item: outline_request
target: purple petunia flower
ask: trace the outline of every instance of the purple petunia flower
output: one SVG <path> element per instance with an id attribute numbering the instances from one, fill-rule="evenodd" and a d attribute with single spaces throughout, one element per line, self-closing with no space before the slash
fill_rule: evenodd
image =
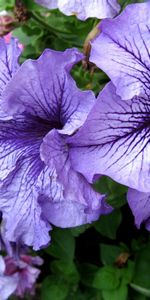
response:
<path id="1" fill-rule="evenodd" d="M 17 274 L 10 276 L 5 275 L 5 270 L 6 268 L 4 259 L 1 255 L 0 258 L 0 299 L 3 300 L 7 300 L 10 295 L 15 292 L 15 291 L 17 287 Z"/>
<path id="2" fill-rule="evenodd" d="M 120 9 L 120 5 L 118 4 L 117 0 L 36 0 L 36 2 L 50 9 L 59 8 L 59 10 L 63 12 L 66 15 L 75 15 L 81 20 L 85 20 L 90 17 L 95 17 L 99 19 L 113 17 L 118 13 Z"/>
<path id="3" fill-rule="evenodd" d="M 43 264 L 43 260 L 39 256 L 33 257 L 27 254 L 28 249 L 20 244 L 10 243 L 5 236 L 4 231 L 4 227 L 1 223 L 0 234 L 0 242 L 1 250 L 7 252 L 7 256 L 4 257 L 0 256 L 0 299 L 4 300 L 8 298 L 12 293 L 22 298 L 27 292 L 34 295 L 35 291 L 35 284 L 38 277 L 41 271 L 34 266 L 40 266 Z"/>
<path id="4" fill-rule="evenodd" d="M 39 257 L 32 257 L 28 255 L 22 255 L 18 258 L 10 257 L 8 256 L 4 257 L 0 256 L 0 299 L 5 300 L 12 294 L 14 294 L 17 296 L 23 297 L 26 292 L 30 292 L 30 294 L 34 294 L 34 285 L 40 273 L 40 270 L 33 266 L 36 265 L 40 266 L 43 262 L 41 258 Z"/>
<path id="5" fill-rule="evenodd" d="M 135 221 L 138 226 L 150 216 L 150 207 L 149 202 L 150 194 L 150 176 L 149 172 L 150 164 L 150 154 L 149 131 L 150 113 L 149 100 L 141 96 L 139 97 L 135 96 L 132 100 L 123 101 L 116 93 L 116 89 L 112 83 L 109 83 L 99 95 L 96 103 L 83 126 L 75 136 L 68 139 L 71 148 L 71 143 L 73 143 L 73 147 L 70 151 L 70 156 L 72 159 L 72 164 L 76 170 L 82 173 L 91 182 L 96 174 L 101 174 L 109 176 L 118 182 L 133 188 L 134 192 L 129 191 L 128 196 L 128 201 L 135 217 Z M 147 228 L 150 228 L 150 223 L 148 223 Z M 87 165 L 87 160 L 91 163 Z M 139 190 L 139 192 L 134 190 Z"/>
<path id="6" fill-rule="evenodd" d="M 63 52 L 58 52 L 46 49 L 38 60 L 27 60 L 18 70 L 8 84 L 2 96 L 1 103 L 1 107 L 7 115 L 7 120 L 0 120 L 0 164 L 1 168 L 0 175 L 1 184 L 0 195 L 0 209 L 3 214 L 6 238 L 10 241 L 20 241 L 28 245 L 32 245 L 35 250 L 48 244 L 49 240 L 49 231 L 51 228 L 50 224 L 62 227 L 71 227 L 94 221 L 102 214 L 109 213 L 112 209 L 104 203 L 104 196 L 95 192 L 83 176 L 74 170 L 70 161 L 69 147 L 66 141 L 67 136 L 71 135 L 77 131 L 85 121 L 89 112 L 93 105 L 95 100 L 93 93 L 90 91 L 80 91 L 70 75 L 70 71 L 74 63 L 78 62 L 83 56 L 75 49 L 70 49 Z M 6 64 L 5 60 L 2 64 Z"/>
<path id="7" fill-rule="evenodd" d="M 141 223 L 144 222 L 145 222 L 146 229 L 150 231 L 150 193 L 144 193 L 133 189 L 129 189 L 128 191 L 127 198 L 129 205 L 132 211 L 135 218 L 135 223 L 138 229 L 139 228 L 140 228 Z"/>
<path id="8" fill-rule="evenodd" d="M 149 16 L 150 6 L 150 2 L 145 3 L 129 5 L 122 14 L 113 20 L 104 20 L 101 24 L 100 28 L 102 33 L 96 38 L 92 44 L 92 48 L 91 61 L 95 63 L 107 73 L 112 82 L 108 84 L 98 98 L 98 100 L 83 127 L 76 136 L 70 139 L 70 143 L 75 142 L 78 149 L 72 151 L 72 162 L 77 170 L 86 176 L 91 181 L 95 174 L 104 174 L 125 185 L 129 186 L 128 199 L 129 204 L 135 217 L 135 222 L 138 227 L 144 220 L 146 223 L 146 228 L 150 230 L 150 206 L 149 202 L 150 196 L 150 143 L 149 139 L 150 131 L 150 107 L 149 103 L 150 91 L 150 44 L 149 40 L 150 36 L 150 20 Z M 91 161 L 91 165 L 86 165 L 87 158 Z"/>

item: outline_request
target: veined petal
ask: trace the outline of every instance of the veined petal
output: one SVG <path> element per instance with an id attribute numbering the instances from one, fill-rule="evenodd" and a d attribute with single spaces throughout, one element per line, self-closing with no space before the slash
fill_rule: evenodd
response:
<path id="1" fill-rule="evenodd" d="M 112 208 L 104 202 L 104 195 L 101 195 L 95 192 L 82 175 L 72 169 L 70 162 L 69 155 L 68 146 L 66 145 L 65 138 L 59 134 L 56 130 L 52 130 L 44 139 L 43 143 L 41 146 L 41 157 L 47 166 L 48 165 L 51 170 L 54 169 L 53 176 L 51 173 L 51 186 L 47 186 L 49 190 L 47 195 L 51 194 L 51 199 L 47 199 L 47 201 L 43 202 L 42 208 L 48 220 L 53 224 L 57 226 L 64 227 L 72 227 L 91 222 L 98 219 L 101 214 L 106 214 L 111 212 Z M 45 175 L 45 180 L 42 179 L 43 182 L 46 182 L 47 175 Z"/>
<path id="2" fill-rule="evenodd" d="M 67 15 L 71 15 L 75 14 L 80 20 L 85 20 L 90 17 L 95 17 L 99 19 L 113 17 L 119 12 L 120 8 L 120 6 L 116 0 L 62 0 L 58 0 L 58 6 L 61 11 L 65 14 Z"/>
<path id="3" fill-rule="evenodd" d="M 123 100 L 127 100 L 139 95 L 149 95 L 150 93 L 150 44 L 150 20 L 149 15 L 150 7 L 150 3 L 148 0 L 146 3 L 132 4 L 127 6 L 123 12 L 119 16 L 112 20 L 105 20 L 101 23 L 100 28 L 101 34 L 96 38 L 92 44 L 92 51 L 90 60 L 108 74 L 116 88 L 117 95 L 120 95 Z"/>
<path id="4" fill-rule="evenodd" d="M 50 9 L 57 8 L 61 11 L 66 15 L 76 15 L 78 19 L 83 20 L 85 20 L 90 17 L 93 17 L 101 19 L 110 17 L 114 17 L 119 11 L 120 10 L 120 6 L 117 1 L 118 0 L 36 0 L 36 2 Z"/>
<path id="5" fill-rule="evenodd" d="M 150 217 L 150 193 L 146 193 L 140 192 L 136 190 L 132 189 L 129 189 L 128 192 L 127 197 L 129 205 L 132 211 L 135 218 L 135 223 L 138 228 L 139 228 L 142 222 L 146 222 Z M 149 229 L 150 231 L 150 228 Z"/>
<path id="6" fill-rule="evenodd" d="M 17 165 L 15 169 L 6 179 L 3 183 L 0 193 L 0 209 L 3 214 L 3 218 L 5 226 L 5 234 L 7 239 L 14 242 L 19 241 L 27 245 L 32 246 L 36 250 L 43 246 L 47 245 L 50 240 L 49 235 L 50 226 L 47 222 L 42 216 L 42 211 L 38 201 L 39 194 L 36 188 L 36 181 L 42 169 L 43 164 L 39 162 L 39 159 L 36 154 L 31 153 L 21 161 L 18 161 Z"/>
<path id="7" fill-rule="evenodd" d="M 87 177 L 89 181 L 93 181 L 94 175 L 99 174 L 107 175 L 120 183 L 141 191 L 146 192 L 150 191 L 150 139 L 149 125 L 150 121 L 150 108 L 149 103 L 143 98 L 134 97 L 134 99 L 127 101 L 122 101 L 120 97 L 116 95 L 116 89 L 110 82 L 100 94 L 96 103 L 83 126 L 75 136 L 68 138 L 68 142 L 72 148 L 70 151 L 73 167 Z"/>
<path id="8" fill-rule="evenodd" d="M 21 51 L 19 47 L 18 48 L 18 43 L 16 39 L 13 38 L 9 41 L 11 42 L 7 44 L 3 38 L 0 38 L 0 97 L 2 93 L 15 72 L 16 72 L 19 66 L 18 61 Z"/>
<path id="9" fill-rule="evenodd" d="M 0 209 L 3 214 L 3 218 L 5 226 L 5 230 L 6 238 L 10 241 L 15 241 L 19 240 L 28 245 L 32 245 L 35 249 L 39 249 L 42 246 L 47 245 L 49 238 L 48 232 L 50 227 L 46 221 L 41 217 L 42 213 L 40 205 L 38 203 L 38 193 L 36 189 L 36 181 L 40 173 L 43 168 L 43 164 L 40 159 L 39 154 L 39 149 L 42 139 L 41 137 L 47 129 L 46 124 L 42 128 L 42 122 L 38 119 L 29 115 L 23 115 L 15 118 L 15 120 L 5 121 L 1 122 L 0 131 L 1 153 L 0 157 L 1 169 Z M 38 127 L 39 123 L 41 126 Z"/>
<path id="10" fill-rule="evenodd" d="M 28 60 L 22 65 L 17 73 L 13 78 L 7 88 L 2 105 L 3 109 L 7 112 L 8 115 L 15 115 L 24 111 L 33 115 L 52 122 L 55 122 L 55 128 L 61 128 L 65 125 L 64 129 L 66 134 L 71 134 L 82 125 L 86 118 L 89 111 L 93 106 L 95 99 L 94 94 L 90 91 L 80 91 L 77 87 L 74 80 L 72 78 L 69 73 L 74 63 L 79 61 L 84 56 L 75 49 L 69 49 L 64 52 L 59 52 L 51 50 L 45 50 L 44 52 L 38 60 Z"/>
<path id="11" fill-rule="evenodd" d="M 40 144 L 42 140 L 42 136 L 49 131 L 51 124 L 43 123 L 41 119 L 34 117 L 30 115 L 23 115 L 19 115 L 14 119 L 7 121 L 0 121 L 0 182 L 6 178 L 14 169 L 19 158 L 23 159 L 24 155 L 34 149 L 33 152 L 37 151 L 37 155 L 39 155 L 39 150 Z"/>

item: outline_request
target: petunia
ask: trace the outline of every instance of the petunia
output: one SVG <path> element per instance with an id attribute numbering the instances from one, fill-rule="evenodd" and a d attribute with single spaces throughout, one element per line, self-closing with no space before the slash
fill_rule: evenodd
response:
<path id="1" fill-rule="evenodd" d="M 17 275 L 15 274 L 11 276 L 8 276 L 4 274 L 6 268 L 4 259 L 1 255 L 0 257 L 0 299 L 3 300 L 7 300 L 10 295 L 15 292 L 15 291 L 17 287 Z"/>
<path id="2" fill-rule="evenodd" d="M 34 257 L 27 255 L 19 255 L 19 258 L 17 258 L 6 256 L 4 259 L 5 264 L 5 268 L 4 277 L 15 278 L 17 283 L 14 293 L 16 296 L 23 297 L 26 292 L 30 292 L 30 294 L 34 294 L 35 290 L 35 283 L 40 273 L 40 270 L 34 266 L 39 266 L 43 264 L 43 260 L 39 257 L 38 256 Z"/>
<path id="3" fill-rule="evenodd" d="M 120 9 L 120 5 L 118 4 L 117 0 L 36 0 L 36 2 L 50 9 L 57 8 L 61 11 L 66 15 L 75 15 L 81 20 L 85 20 L 90 17 L 94 17 L 100 19 L 106 18 L 113 17 L 118 13 Z"/>
<path id="4" fill-rule="evenodd" d="M 128 191 L 127 198 L 129 205 L 132 211 L 135 218 L 135 223 L 138 228 L 140 228 L 140 226 L 144 221 L 146 228 L 146 229 L 150 231 L 150 192 L 148 193 L 144 193 L 133 189 L 129 189 Z"/>
<path id="5" fill-rule="evenodd" d="M 95 175 L 100 174 L 109 176 L 118 182 L 127 186 L 145 193 L 150 193 L 150 139 L 149 141 L 150 133 L 149 125 L 150 123 L 150 107 L 149 100 L 141 96 L 139 97 L 135 96 L 132 100 L 123 101 L 116 93 L 116 88 L 110 82 L 99 95 L 97 101 L 94 106 L 83 126 L 75 136 L 68 138 L 68 143 L 74 147 L 70 150 L 70 154 L 74 168 L 83 174 L 90 181 L 92 181 Z M 90 163 L 86 164 L 88 160 Z"/>
<path id="6" fill-rule="evenodd" d="M 53 51 L 46 49 L 38 60 L 27 60 L 19 69 L 6 87 L 1 104 L 2 108 L 7 114 L 8 121 L 0 121 L 0 177 L 1 181 L 0 198 L 0 210 L 2 211 L 5 228 L 5 235 L 9 241 L 20 241 L 25 244 L 32 246 L 36 250 L 48 244 L 50 239 L 49 232 L 51 228 L 51 224 L 62 227 L 71 227 L 86 223 L 89 223 L 99 218 L 102 213 L 108 213 L 112 210 L 104 201 L 104 196 L 95 192 L 83 176 L 74 170 L 70 161 L 69 147 L 66 141 L 67 136 L 72 135 L 81 127 L 85 120 L 95 101 L 94 94 L 90 91 L 80 91 L 77 87 L 70 73 L 71 67 L 83 57 L 76 49 L 69 49 L 64 52 Z"/>
<path id="7" fill-rule="evenodd" d="M 13 38 L 11 38 L 9 43 L 6 43 L 8 42 L 1 38 L 0 39 L 0 99 L 8 83 L 19 67 L 19 65 L 18 60 L 21 53 L 21 49 L 19 48 L 17 40 Z"/>
<path id="8" fill-rule="evenodd" d="M 4 257 L 0 256 L 0 299 L 5 300 L 12 294 L 15 294 L 16 296 L 23 297 L 26 292 L 30 292 L 30 294 L 34 294 L 35 283 L 40 273 L 40 270 L 35 267 L 35 265 L 39 266 L 43 263 L 42 259 L 39 257 L 32 257 L 28 255 L 22 255 L 18 258 L 8 256 Z"/>
<path id="9" fill-rule="evenodd" d="M 106 20 L 102 21 L 100 27 L 101 34 L 92 42 L 92 50 L 90 60 L 96 64 L 100 68 L 107 73 L 115 86 L 117 94 L 120 95 L 123 100 L 129 100 L 136 96 L 142 95 L 148 98 L 150 94 L 150 12 L 150 0 L 145 3 L 141 3 L 129 5 L 126 8 L 119 16 L 114 19 Z"/>

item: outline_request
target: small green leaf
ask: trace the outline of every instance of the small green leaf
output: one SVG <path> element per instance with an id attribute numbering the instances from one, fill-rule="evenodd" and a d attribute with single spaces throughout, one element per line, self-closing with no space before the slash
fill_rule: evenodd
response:
<path id="1" fill-rule="evenodd" d="M 92 287 L 93 285 L 93 281 L 95 277 L 95 275 L 99 269 L 97 266 L 87 263 L 84 263 L 80 265 L 80 269 L 81 279 L 82 283 L 86 286 Z"/>
<path id="2" fill-rule="evenodd" d="M 132 280 L 134 273 L 135 263 L 129 260 L 128 261 L 127 267 L 126 265 L 125 267 L 121 269 L 122 273 L 122 284 L 129 284 Z"/>
<path id="3" fill-rule="evenodd" d="M 47 253 L 55 257 L 65 261 L 73 260 L 74 256 L 75 246 L 75 242 L 74 238 L 69 230 L 65 229 L 66 230 L 62 229 L 55 228 L 52 233 L 52 243 L 46 250 Z"/>
<path id="4" fill-rule="evenodd" d="M 59 278 L 52 276 L 48 276 L 44 281 L 42 285 L 41 298 L 41 300 L 65 300 L 67 296 L 69 291 L 69 286 L 64 282 L 57 279 Z"/>
<path id="5" fill-rule="evenodd" d="M 112 266 L 106 266 L 102 268 L 100 268 L 96 273 L 93 282 L 93 287 L 98 289 L 111 290 L 115 289 L 119 286 L 120 282 L 120 271 L 116 268 Z"/>
<path id="6" fill-rule="evenodd" d="M 144 288 L 150 290 L 150 243 L 149 242 L 144 248 L 137 252 L 135 264 L 135 268 L 133 284 Z"/>
<path id="7" fill-rule="evenodd" d="M 53 273 L 58 273 L 60 276 L 62 273 L 63 279 L 64 277 L 66 281 L 74 283 L 74 284 L 78 282 L 80 278 L 79 274 L 77 270 L 76 266 L 73 261 L 69 261 L 67 262 L 63 260 L 56 260 L 51 263 L 51 269 Z"/>
<path id="8" fill-rule="evenodd" d="M 122 220 L 122 216 L 120 210 L 116 209 L 118 210 L 114 210 L 111 214 L 107 215 L 101 216 L 99 221 L 96 222 L 94 226 L 98 232 L 99 232 L 103 235 L 111 239 L 115 239 L 116 237 L 117 230 Z"/>
<path id="9" fill-rule="evenodd" d="M 127 300 L 128 290 L 126 286 L 124 285 L 120 285 L 117 289 L 109 291 L 108 290 L 102 291 L 103 299 L 106 300 Z"/>
<path id="10" fill-rule="evenodd" d="M 123 251 L 121 247 L 112 245 L 101 244 L 100 246 L 101 258 L 103 264 L 106 265 L 110 265 L 114 264 L 114 263 L 116 259 Z"/>

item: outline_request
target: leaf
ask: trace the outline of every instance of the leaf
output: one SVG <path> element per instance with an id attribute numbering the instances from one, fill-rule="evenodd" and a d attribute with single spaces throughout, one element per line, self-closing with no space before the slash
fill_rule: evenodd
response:
<path id="1" fill-rule="evenodd" d="M 99 192 L 101 193 L 105 193 L 107 196 L 107 203 L 111 205 L 111 206 L 115 208 L 119 208 L 126 204 L 126 197 L 127 187 L 124 186 L 120 184 L 105 176 L 102 176 L 94 185 L 95 189 Z"/>
<path id="2" fill-rule="evenodd" d="M 73 261 L 69 261 L 67 262 L 63 260 L 56 260 L 51 263 L 51 268 L 52 272 L 57 274 L 58 272 L 58 275 L 62 274 L 63 278 L 70 283 L 70 282 L 75 284 L 79 281 L 80 277 L 75 264 Z"/>
<path id="3" fill-rule="evenodd" d="M 122 253 L 123 249 L 121 247 L 112 245 L 101 244 L 100 246 L 101 258 L 103 264 L 106 265 L 110 265 L 114 264 L 114 263 L 116 259 L 119 255 L 120 254 Z"/>
<path id="4" fill-rule="evenodd" d="M 150 290 L 150 243 L 149 242 L 144 248 L 137 252 L 135 264 L 135 268 L 133 284 L 144 288 Z"/>
<path id="5" fill-rule="evenodd" d="M 124 284 L 129 284 L 132 280 L 134 273 L 135 263 L 129 260 L 128 261 L 127 267 L 126 265 L 125 267 L 121 269 L 122 273 L 122 282 L 121 280 L 122 284 L 126 285 Z"/>
<path id="6" fill-rule="evenodd" d="M 81 280 L 84 285 L 89 287 L 93 287 L 93 282 L 95 275 L 99 269 L 97 266 L 87 263 L 84 263 L 80 265 L 80 268 Z"/>
<path id="7" fill-rule="evenodd" d="M 147 289 L 133 283 L 131 283 L 130 286 L 136 291 L 140 293 L 145 296 L 150 297 L 150 289 Z"/>
<path id="8" fill-rule="evenodd" d="M 120 285 L 117 289 L 109 291 L 108 290 L 102 291 L 103 299 L 106 300 L 127 300 L 128 290 L 128 288 L 124 285 Z"/>
<path id="9" fill-rule="evenodd" d="M 91 226 L 88 224 L 84 225 L 78 226 L 74 228 L 69 229 L 71 230 L 70 231 L 74 237 L 78 237 L 78 236 L 86 231 L 86 229 L 87 229 Z"/>
<path id="10" fill-rule="evenodd" d="M 47 253 L 57 258 L 61 259 L 65 261 L 73 260 L 74 256 L 75 246 L 75 242 L 74 238 L 69 230 L 67 228 L 66 230 L 62 229 L 55 228 L 52 233 L 52 243 L 46 250 Z"/>
<path id="11" fill-rule="evenodd" d="M 95 275 L 93 282 L 93 287 L 99 289 L 109 290 L 113 290 L 117 288 L 119 286 L 120 282 L 120 273 L 119 269 L 116 268 L 112 266 L 106 266 L 104 267 L 99 269 Z"/>
<path id="12" fill-rule="evenodd" d="M 65 300 L 68 294 L 69 290 L 69 286 L 65 283 L 62 281 L 58 280 L 58 278 L 53 276 L 48 276 L 43 282 L 42 286 L 41 295 L 41 300 Z"/>
<path id="13" fill-rule="evenodd" d="M 116 237 L 117 230 L 122 220 L 122 216 L 120 210 L 116 209 L 118 210 L 114 210 L 111 214 L 103 216 L 101 216 L 100 220 L 96 222 L 94 226 L 98 232 L 99 232 L 103 235 L 111 239 L 115 239 Z"/>

